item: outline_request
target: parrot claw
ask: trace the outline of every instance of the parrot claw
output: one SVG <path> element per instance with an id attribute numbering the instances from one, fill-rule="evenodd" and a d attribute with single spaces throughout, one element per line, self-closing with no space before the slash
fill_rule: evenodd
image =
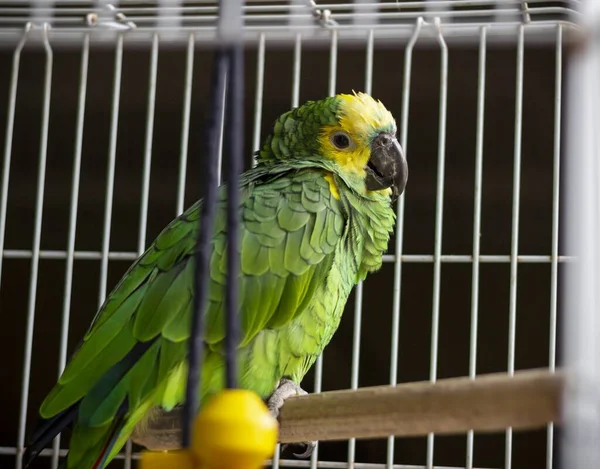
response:
<path id="1" fill-rule="evenodd" d="M 272 416 L 277 419 L 281 408 L 289 397 L 309 394 L 296 383 L 288 379 L 282 379 L 275 390 L 268 399 L 267 406 Z M 304 459 L 308 458 L 312 455 L 317 443 L 316 441 L 311 441 L 309 442 L 305 442 L 286 444 L 282 446 L 282 451 L 286 449 L 289 446 L 298 446 L 304 450 L 299 453 L 293 453 L 297 458 Z"/>
<path id="2" fill-rule="evenodd" d="M 296 458 L 301 459 L 306 459 L 310 458 L 313 452 L 316 447 L 317 443 L 316 441 L 311 441 L 307 442 L 293 443 L 282 445 L 282 451 L 284 451 L 290 446 L 297 447 L 303 451 L 299 453 L 292 453 Z"/>

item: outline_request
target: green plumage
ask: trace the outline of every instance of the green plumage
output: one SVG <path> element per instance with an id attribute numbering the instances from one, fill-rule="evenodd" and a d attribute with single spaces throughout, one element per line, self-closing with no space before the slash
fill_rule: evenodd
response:
<path id="1" fill-rule="evenodd" d="M 299 383 L 333 335 L 352 287 L 369 272 L 379 269 L 395 219 L 387 192 L 364 192 L 364 177 L 348 172 L 322 152 L 316 140 L 323 125 L 336 125 L 341 100 L 332 98 L 305 105 L 280 117 L 258 158 L 258 166 L 241 175 L 239 215 L 241 219 L 238 251 L 240 255 L 239 296 L 241 338 L 238 350 L 240 385 L 266 398 L 284 375 Z M 183 401 L 192 300 L 195 251 L 201 202 L 196 203 L 169 224 L 122 278 L 107 299 L 55 387 L 41 405 L 40 415 L 47 420 L 78 404 L 67 468 L 91 469 L 114 432 L 116 441 L 106 461 L 119 451 L 135 427 L 155 405 L 169 410 Z M 226 264 L 226 186 L 220 186 L 210 262 L 210 279 L 204 340 L 206 351 L 202 374 L 202 399 L 222 388 L 224 380 L 224 319 Z M 127 374 L 122 362 L 141 342 L 148 344 Z M 328 176 L 338 189 L 333 194 Z"/>

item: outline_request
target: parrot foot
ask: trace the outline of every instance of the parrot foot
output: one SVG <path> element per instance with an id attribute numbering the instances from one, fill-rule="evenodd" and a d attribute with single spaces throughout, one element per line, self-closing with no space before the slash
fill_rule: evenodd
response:
<path id="1" fill-rule="evenodd" d="M 269 398 L 267 402 L 267 406 L 271 414 L 274 418 L 278 418 L 280 410 L 284 403 L 289 397 L 309 394 L 296 383 L 288 379 L 281 379 L 276 389 Z M 305 442 L 286 444 L 282 445 L 282 451 L 284 451 L 290 446 L 296 446 L 301 448 L 301 452 L 292 454 L 298 458 L 303 459 L 309 458 L 312 454 L 316 446 L 317 441 L 311 441 L 309 442 Z"/>
<path id="2" fill-rule="evenodd" d="M 282 379 L 275 390 L 268 399 L 267 405 L 270 412 L 274 418 L 278 418 L 280 409 L 288 398 L 299 395 L 309 394 L 301 388 L 298 384 L 288 379 Z"/>

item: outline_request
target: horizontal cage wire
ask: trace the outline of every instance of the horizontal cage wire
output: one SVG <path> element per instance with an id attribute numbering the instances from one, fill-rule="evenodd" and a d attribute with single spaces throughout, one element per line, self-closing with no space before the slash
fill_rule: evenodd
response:
<path id="1" fill-rule="evenodd" d="M 367 31 L 374 30 L 378 39 L 396 42 L 400 39 L 410 40 L 415 22 L 420 16 L 430 21 L 437 17 L 444 25 L 445 39 L 475 42 L 481 24 L 488 25 L 488 40 L 514 38 L 516 30 L 522 23 L 527 25 L 531 36 L 545 42 L 552 41 L 554 28 L 559 23 L 569 27 L 575 27 L 580 19 L 579 6 L 581 0 L 414 0 L 312 2 L 308 0 L 284 1 L 248 1 L 243 10 L 245 39 L 258 42 L 262 33 L 269 33 L 270 37 L 279 41 L 293 41 L 295 34 L 300 33 L 314 41 L 328 41 L 328 29 L 336 28 L 341 40 L 363 40 Z M 14 0 L 0 5 L 0 44 L 18 42 L 27 23 L 53 25 L 49 35 L 53 40 L 67 45 L 72 44 L 75 37 L 82 38 L 85 33 L 92 33 L 95 39 L 113 43 L 119 31 L 128 31 L 128 40 L 134 43 L 149 43 L 153 32 L 160 32 L 167 43 L 185 43 L 191 31 L 201 43 L 216 40 L 218 13 L 217 2 L 179 0 L 175 2 L 127 0 L 111 2 L 104 0 L 75 2 L 71 1 L 37 2 Z"/>
<path id="2" fill-rule="evenodd" d="M 446 378 L 541 367 L 555 371 L 560 344 L 557 335 L 560 278 L 575 258 L 563 249 L 559 238 L 564 50 L 578 29 L 580 0 L 430 0 L 374 2 L 247 1 L 244 10 L 246 49 L 245 145 L 248 168 L 278 115 L 309 100 L 359 89 L 380 99 L 397 118 L 399 139 L 411 167 L 407 189 L 397 205 L 397 227 L 381 270 L 356 287 L 348 302 L 339 330 L 302 385 L 310 392 Z M 40 405 L 108 292 L 167 223 L 197 199 L 204 119 L 217 17 L 217 2 L 122 1 L 118 2 L 31 2 L 15 0 L 0 5 L 0 90 L 3 160 L 0 199 L 0 309 L 8 321 L 0 339 L 15 358 L 5 371 L 15 386 L 8 391 L 8 407 L 0 438 L 0 463 L 22 468 L 22 451 Z M 556 467 L 556 431 L 551 424 L 544 430 L 487 435 L 470 432 L 465 435 L 320 442 L 310 461 L 298 461 L 276 452 L 271 467 L 394 469 L 430 467 Z M 57 439 L 33 467 L 56 467 L 68 447 L 67 439 Z M 109 467 L 130 467 L 139 456 L 130 443 Z M 496 47 L 495 39 L 510 40 L 510 47 Z"/>

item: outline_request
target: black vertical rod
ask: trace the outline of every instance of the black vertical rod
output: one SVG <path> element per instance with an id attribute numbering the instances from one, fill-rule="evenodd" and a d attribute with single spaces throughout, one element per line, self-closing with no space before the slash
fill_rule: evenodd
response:
<path id="1" fill-rule="evenodd" d="M 201 208 L 200 225 L 198 236 L 198 245 L 195 257 L 195 263 L 193 312 L 191 320 L 191 325 L 189 351 L 189 369 L 183 413 L 182 438 L 182 447 L 187 448 L 191 447 L 193 425 L 199 406 L 199 390 L 203 349 L 203 331 L 204 315 L 208 286 L 211 250 L 211 240 L 213 232 L 215 207 L 217 197 L 219 129 L 223 113 L 223 95 L 228 65 L 228 56 L 219 45 L 213 67 L 210 99 L 209 117 L 206 128 L 205 147 L 202 157 L 204 161 L 201 167 L 204 195 Z"/>
<path id="2" fill-rule="evenodd" d="M 243 145 L 243 79 L 242 0 L 219 1 L 219 12 L 218 41 L 228 44 L 225 49 L 221 44 L 217 51 L 213 68 L 210 113 L 207 127 L 205 156 L 207 163 L 203 171 L 205 192 L 201 211 L 197 250 L 195 259 L 194 294 L 194 311 L 192 315 L 189 351 L 189 366 L 183 415 L 182 446 L 188 449 L 191 445 L 194 420 L 199 407 L 199 393 L 203 347 L 203 325 L 209 275 L 211 248 L 217 192 L 219 126 L 224 112 L 222 99 L 226 77 L 229 77 L 226 100 L 228 112 L 226 141 L 230 143 L 227 193 L 228 197 L 227 224 L 228 237 L 227 250 L 226 333 L 226 387 L 235 387 L 237 379 L 236 352 L 238 337 L 237 304 L 239 260 L 237 252 L 238 236 L 239 175 L 241 168 Z"/>
<path id="3" fill-rule="evenodd" d="M 227 223 L 227 233 L 228 237 L 227 252 L 226 328 L 226 388 L 236 388 L 238 374 L 236 354 L 239 335 L 238 300 L 238 290 L 239 254 L 238 250 L 239 236 L 239 176 L 242 168 L 243 154 L 244 129 L 243 120 L 243 94 L 244 84 L 243 61 L 243 44 L 237 42 L 229 47 L 229 68 L 227 88 L 228 92 L 227 107 L 227 125 L 225 135 L 226 141 L 230 144 L 229 151 L 227 178 L 227 194 L 228 200 Z"/>
<path id="4" fill-rule="evenodd" d="M 220 29 L 222 37 L 227 46 L 229 61 L 229 69 L 227 87 L 228 96 L 227 103 L 227 124 L 225 134 L 225 141 L 229 143 L 227 181 L 228 208 L 227 215 L 227 230 L 228 240 L 227 244 L 226 309 L 226 333 L 225 344 L 226 376 L 225 385 L 228 389 L 237 387 L 238 370 L 237 365 L 237 347 L 239 339 L 238 294 L 239 256 L 238 252 L 239 234 L 239 175 L 241 171 L 243 158 L 243 85 L 244 81 L 243 62 L 243 0 L 221 0 L 219 4 L 220 10 Z"/>

